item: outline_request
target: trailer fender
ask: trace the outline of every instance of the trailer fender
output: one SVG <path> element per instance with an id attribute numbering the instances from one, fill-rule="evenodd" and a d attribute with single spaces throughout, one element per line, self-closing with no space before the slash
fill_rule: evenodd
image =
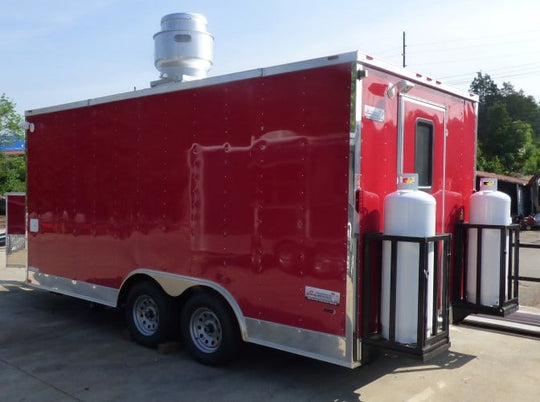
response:
<path id="1" fill-rule="evenodd" d="M 244 341 L 248 340 L 245 318 L 239 305 L 229 291 L 219 284 L 214 282 L 199 278 L 196 278 L 160 271 L 142 268 L 132 271 L 124 280 L 121 287 L 121 293 L 123 292 L 125 285 L 129 283 L 132 278 L 136 276 L 144 276 L 149 277 L 156 281 L 167 295 L 177 297 L 181 295 L 187 290 L 196 286 L 209 288 L 221 295 L 230 306 L 234 313 L 239 326 L 241 336 Z"/>

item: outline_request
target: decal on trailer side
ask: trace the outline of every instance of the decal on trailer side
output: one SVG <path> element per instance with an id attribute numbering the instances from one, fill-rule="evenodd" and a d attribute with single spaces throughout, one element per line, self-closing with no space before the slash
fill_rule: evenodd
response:
<path id="1" fill-rule="evenodd" d="M 324 289 L 307 286 L 305 288 L 305 297 L 310 300 L 317 301 L 329 304 L 336 305 L 340 305 L 340 293 Z"/>

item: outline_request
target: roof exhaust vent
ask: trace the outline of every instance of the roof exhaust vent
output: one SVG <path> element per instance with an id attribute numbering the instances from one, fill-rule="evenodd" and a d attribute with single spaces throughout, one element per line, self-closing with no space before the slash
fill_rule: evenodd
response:
<path id="1" fill-rule="evenodd" d="M 206 77 L 209 70 L 213 64 L 213 37 L 207 30 L 207 20 L 202 14 L 188 13 L 174 13 L 163 16 L 161 20 L 161 31 L 154 35 L 155 52 L 154 65 L 160 73 L 160 80 L 152 82 L 150 86 L 176 81 L 184 81 L 202 78 Z"/>

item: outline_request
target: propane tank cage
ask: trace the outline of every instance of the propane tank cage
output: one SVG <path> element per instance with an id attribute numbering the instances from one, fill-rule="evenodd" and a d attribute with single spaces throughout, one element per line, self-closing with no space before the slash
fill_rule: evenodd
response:
<path id="1" fill-rule="evenodd" d="M 381 233 L 365 234 L 364 253 L 363 299 L 363 320 L 362 324 L 363 342 L 363 355 L 367 360 L 379 350 L 388 350 L 425 361 L 449 349 L 450 345 L 449 334 L 449 286 L 450 234 L 443 234 L 427 237 L 418 237 L 387 235 Z M 417 320 L 417 343 L 401 343 L 396 341 L 396 306 L 398 258 L 398 246 L 400 242 L 417 243 L 419 248 L 418 271 L 418 294 L 410 297 L 416 297 L 418 302 L 418 317 L 424 318 Z M 378 296 L 373 294 L 373 283 L 382 284 L 382 248 L 383 241 L 390 241 L 391 245 L 390 264 L 389 336 L 387 340 L 382 337 L 381 318 L 381 302 Z M 428 295 L 428 279 L 426 274 L 429 265 L 428 256 L 430 248 L 434 250 L 433 283 L 433 307 L 432 322 L 428 323 L 427 305 Z M 376 317 L 373 317 L 373 310 L 377 311 Z M 430 323 L 431 328 L 427 334 Z"/>
<path id="2" fill-rule="evenodd" d="M 499 316 L 505 316 L 514 312 L 518 309 L 519 267 L 519 225 L 496 225 L 457 223 L 456 230 L 454 265 L 454 277 L 452 313 L 452 322 L 457 323 L 461 321 L 468 315 L 474 313 L 480 313 Z M 483 262 L 483 253 L 491 250 L 483 250 L 483 239 L 485 230 L 498 230 L 500 235 L 499 271 L 498 305 L 485 305 L 481 304 L 482 294 L 482 279 L 485 275 Z M 467 280 L 469 268 L 468 259 L 469 245 L 472 241 L 476 246 L 476 293 L 473 300 L 467 299 Z M 476 229 L 476 236 L 471 236 L 471 229 Z"/>

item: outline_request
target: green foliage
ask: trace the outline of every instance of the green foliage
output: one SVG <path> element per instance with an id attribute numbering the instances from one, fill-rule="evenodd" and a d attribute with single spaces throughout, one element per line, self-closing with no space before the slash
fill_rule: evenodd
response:
<path id="1" fill-rule="evenodd" d="M 26 160 L 24 155 L 22 155 L 7 157 L 0 153 L 0 194 L 5 194 L 6 192 L 17 191 L 26 192 Z"/>
<path id="2" fill-rule="evenodd" d="M 24 130 L 19 126 L 23 120 L 23 118 L 15 112 L 15 104 L 3 94 L 0 97 L 0 145 L 8 145 L 18 139 L 23 139 L 25 134 Z"/>
<path id="3" fill-rule="evenodd" d="M 0 195 L 12 191 L 25 191 L 26 185 L 26 160 L 25 155 L 7 157 L 0 151 Z M 13 141 L 24 138 L 24 130 L 19 126 L 23 119 L 15 110 L 15 104 L 3 94 L 0 97 L 0 145 L 10 145 Z"/>
<path id="4" fill-rule="evenodd" d="M 517 92 L 511 83 L 504 82 L 500 89 L 487 74 L 478 74 L 471 84 L 470 90 L 478 94 L 480 99 L 478 122 L 478 132 L 479 148 L 477 154 L 477 169 L 503 174 L 519 173 L 524 174 L 532 174 L 540 170 L 540 107 L 532 96 L 527 96 L 521 91 Z"/>
<path id="5" fill-rule="evenodd" d="M 476 77 L 473 80 L 470 86 L 470 90 L 477 94 L 480 100 L 480 104 L 483 105 L 489 103 L 491 98 L 495 98 L 499 96 L 499 90 L 495 82 L 491 78 L 488 74 L 482 75 L 482 73 L 478 72 Z"/>

